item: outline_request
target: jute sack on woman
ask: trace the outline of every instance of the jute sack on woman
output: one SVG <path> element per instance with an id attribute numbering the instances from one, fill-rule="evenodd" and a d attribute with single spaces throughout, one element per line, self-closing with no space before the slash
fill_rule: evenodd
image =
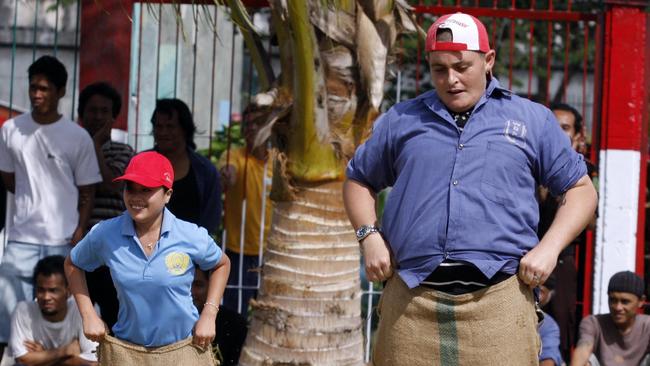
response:
<path id="1" fill-rule="evenodd" d="M 399 276 L 393 276 L 388 282 L 383 292 L 379 307 L 380 319 L 373 355 L 373 366 L 454 366 L 475 365 L 498 366 L 538 366 L 538 356 L 541 344 L 537 332 L 537 319 L 532 291 L 515 276 L 485 289 L 461 295 L 452 295 L 423 287 L 409 289 Z"/>
<path id="2" fill-rule="evenodd" d="M 210 349 L 204 350 L 192 344 L 192 337 L 165 346 L 150 348 L 130 343 L 107 335 L 100 344 L 97 350 L 98 361 L 100 366 L 182 366 L 217 366 L 216 362 Z"/>

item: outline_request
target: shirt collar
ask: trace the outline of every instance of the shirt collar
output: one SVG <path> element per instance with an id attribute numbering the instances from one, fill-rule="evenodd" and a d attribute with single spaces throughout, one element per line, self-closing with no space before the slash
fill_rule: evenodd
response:
<path id="1" fill-rule="evenodd" d="M 166 206 L 163 211 L 163 218 L 161 228 L 161 237 L 170 231 L 171 231 L 173 223 L 176 217 L 170 212 Z M 125 212 L 125 216 L 122 225 L 122 235 L 129 236 L 133 236 L 137 235 L 132 218 L 129 216 L 128 212 Z"/>
<path id="2" fill-rule="evenodd" d="M 496 78 L 492 76 L 490 81 L 486 89 L 486 93 L 485 93 L 488 97 L 492 97 L 501 96 L 510 97 L 512 93 L 511 91 L 501 86 L 499 82 Z"/>
<path id="3" fill-rule="evenodd" d="M 491 77 L 484 94 L 476 105 L 478 107 L 487 101 L 487 98 L 498 97 L 502 96 L 509 97 L 512 93 L 512 92 L 502 87 L 499 82 L 495 77 Z M 445 106 L 434 90 L 425 93 L 421 96 L 424 103 L 433 111 L 441 116 L 444 116 L 448 114 Z"/>

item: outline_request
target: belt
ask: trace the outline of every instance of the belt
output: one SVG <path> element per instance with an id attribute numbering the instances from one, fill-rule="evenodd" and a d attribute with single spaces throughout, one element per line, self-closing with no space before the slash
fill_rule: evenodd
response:
<path id="1" fill-rule="evenodd" d="M 459 265 L 447 266 L 442 265 L 435 269 L 426 279 L 421 282 L 420 286 L 433 289 L 450 294 L 457 295 L 476 291 L 499 283 L 511 277 L 513 275 L 502 272 L 497 272 L 492 278 L 488 278 L 474 265 L 467 263 L 463 263 Z"/>

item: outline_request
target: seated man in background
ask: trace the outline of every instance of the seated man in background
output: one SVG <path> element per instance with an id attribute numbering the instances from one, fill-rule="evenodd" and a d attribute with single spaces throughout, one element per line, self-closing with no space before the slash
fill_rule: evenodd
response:
<path id="1" fill-rule="evenodd" d="M 21 365 L 97 365 L 95 352 L 97 344 L 90 341 L 84 336 L 81 317 L 73 298 L 69 296 L 68 286 L 63 267 L 64 257 L 60 256 L 50 256 L 42 259 L 38 262 L 34 270 L 34 278 L 36 297 L 36 302 L 30 301 L 23 301 L 18 304 L 12 316 L 11 323 L 11 332 L 9 344 L 9 356 Z"/>
<path id="2" fill-rule="evenodd" d="M 578 342 L 571 361 L 571 366 L 598 366 L 603 365 L 648 366 L 648 348 L 650 340 L 650 316 L 637 314 L 637 310 L 642 306 L 645 300 L 643 280 L 633 272 L 623 271 L 615 274 L 611 277 L 608 287 L 608 299 L 610 314 L 590 315 L 581 321 Z"/>

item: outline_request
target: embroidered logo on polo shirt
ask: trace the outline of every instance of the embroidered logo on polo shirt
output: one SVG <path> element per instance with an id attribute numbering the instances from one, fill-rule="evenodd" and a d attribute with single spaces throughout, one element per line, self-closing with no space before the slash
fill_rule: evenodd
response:
<path id="1" fill-rule="evenodd" d="M 174 252 L 169 254 L 165 258 L 165 262 L 168 272 L 174 275 L 181 275 L 185 273 L 188 267 L 190 262 L 190 258 L 188 254 L 178 252 Z"/>
<path id="2" fill-rule="evenodd" d="M 527 130 L 526 126 L 523 122 L 512 120 L 507 120 L 505 123 L 504 135 L 509 142 L 523 148 L 527 147 L 526 146 L 526 138 Z"/>

